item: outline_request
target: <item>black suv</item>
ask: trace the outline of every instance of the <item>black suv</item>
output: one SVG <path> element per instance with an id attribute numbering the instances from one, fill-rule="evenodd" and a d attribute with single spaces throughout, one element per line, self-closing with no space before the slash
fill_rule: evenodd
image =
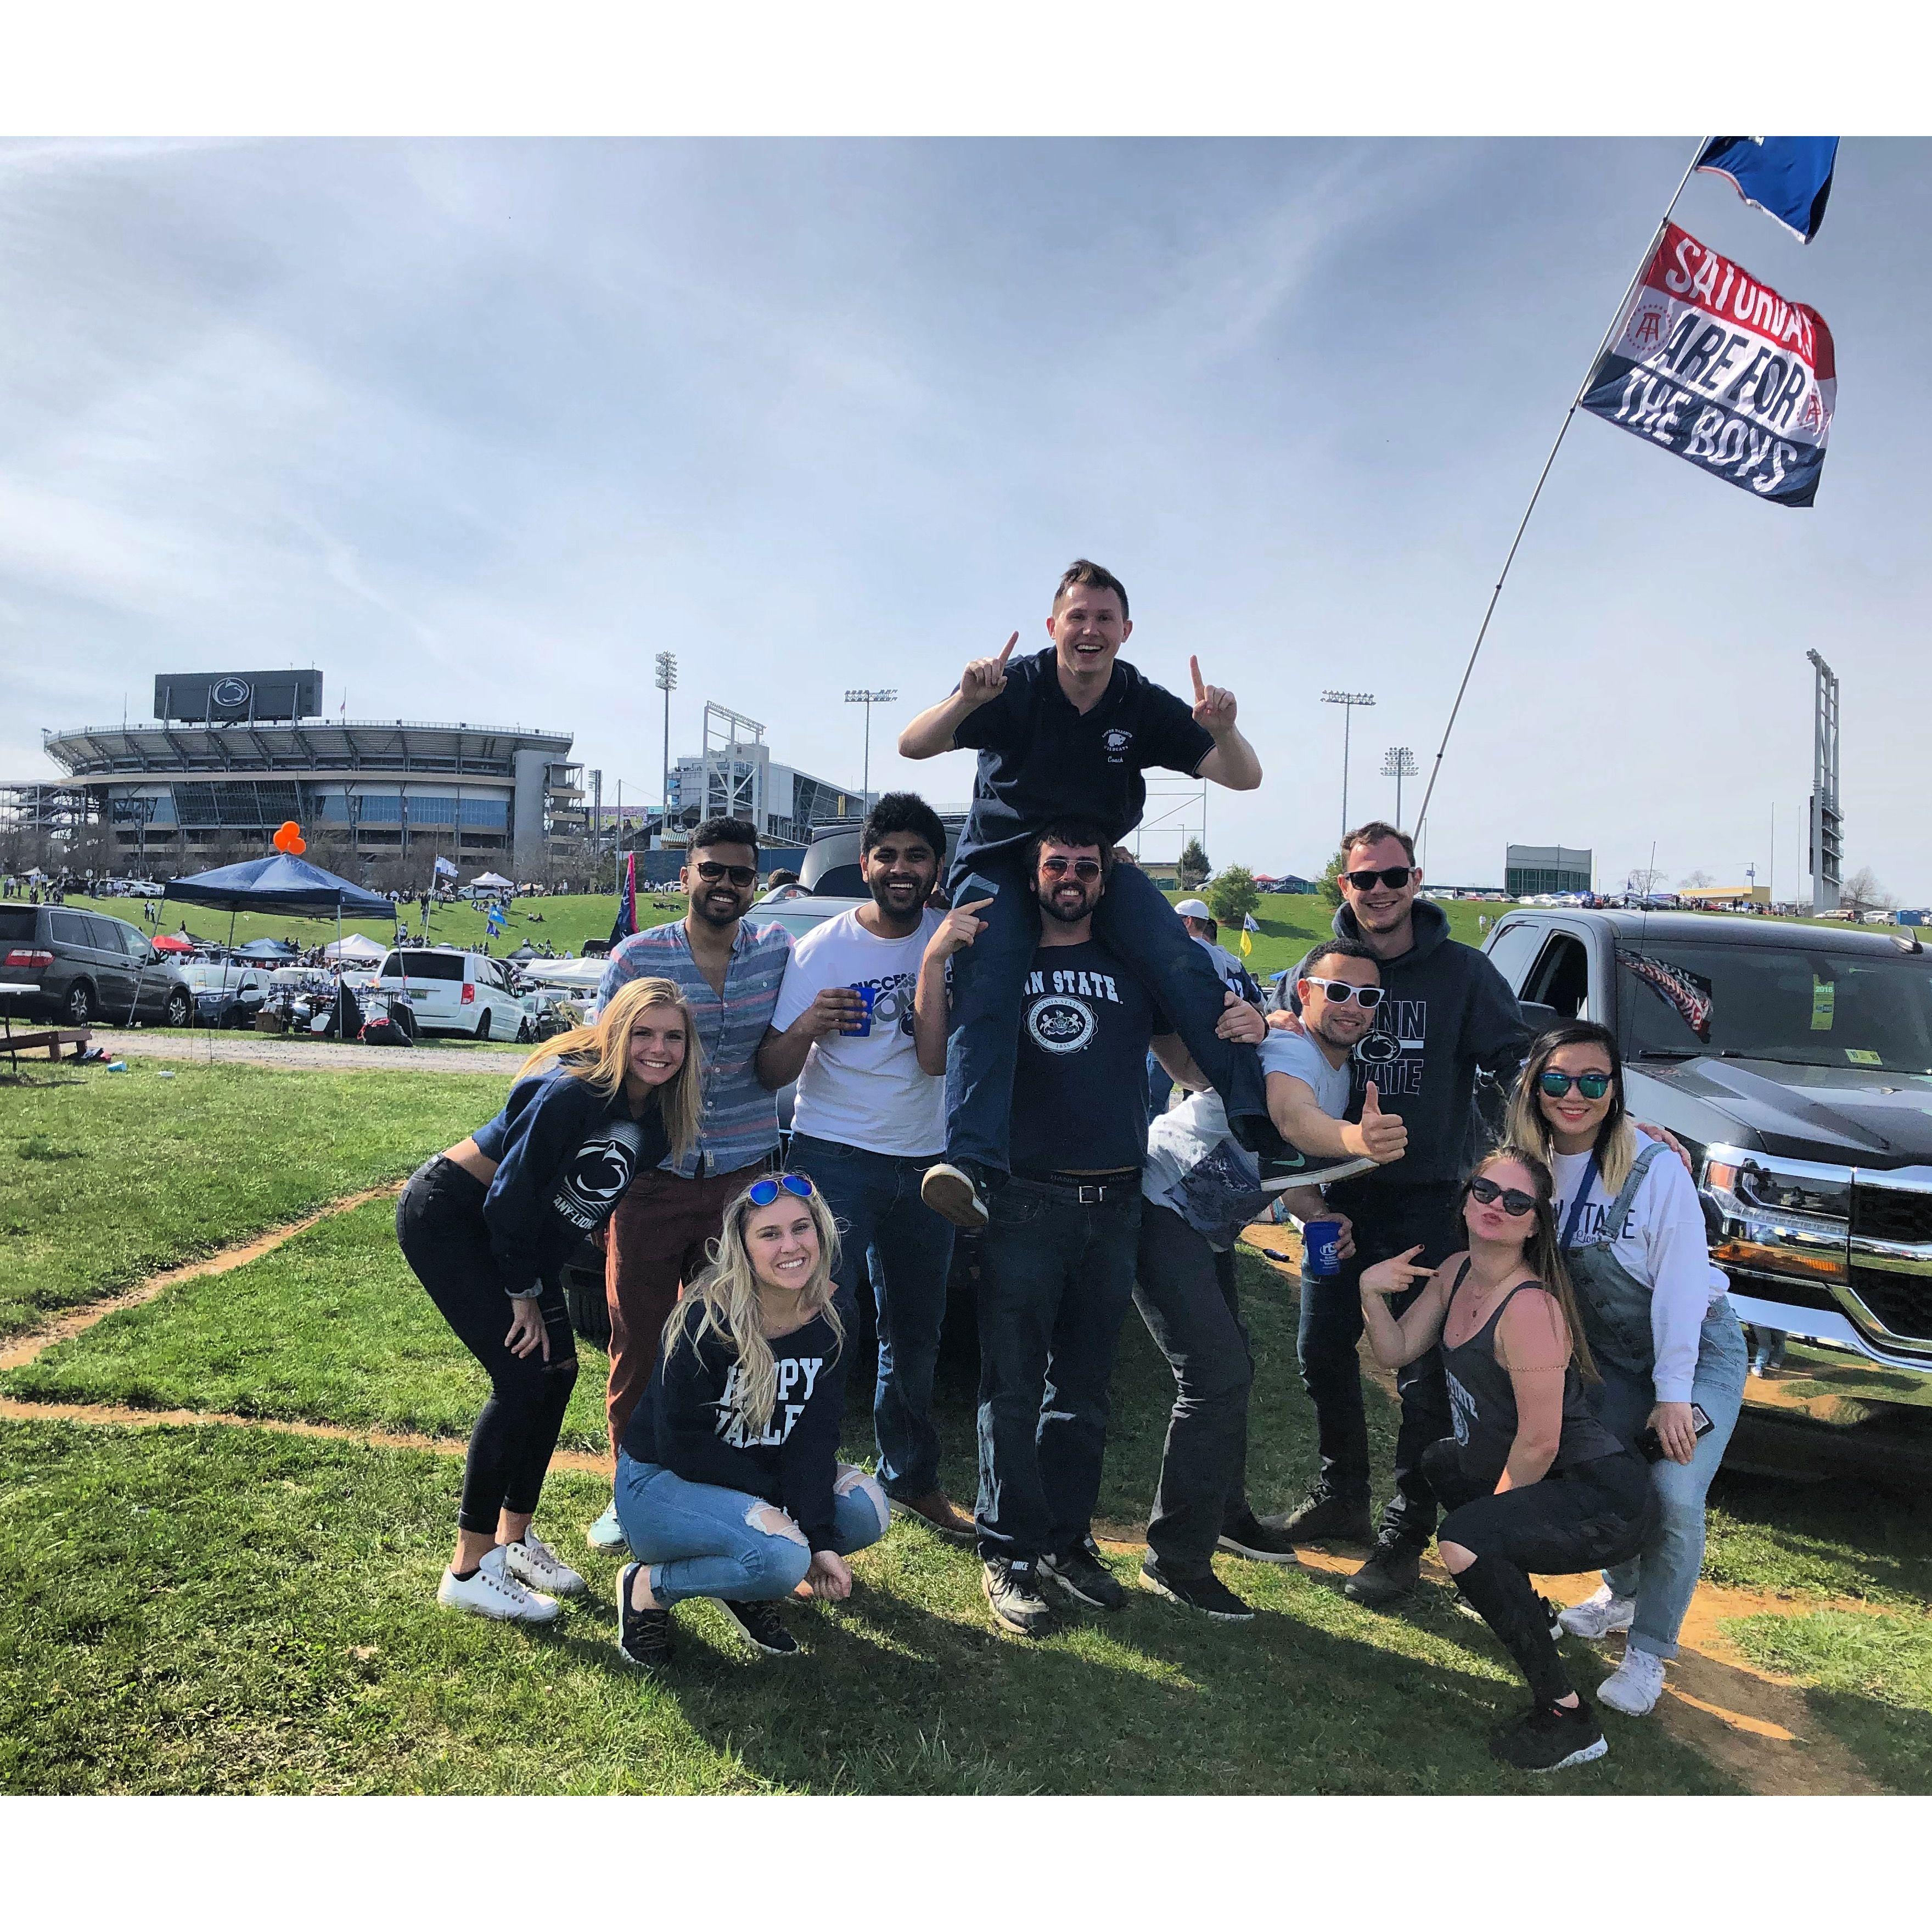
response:
<path id="1" fill-rule="evenodd" d="M 188 1026 L 194 1014 L 194 998 L 178 970 L 139 928 L 110 915 L 63 906 L 0 902 L 0 990 L 10 1013 L 55 1019 L 68 1026 L 123 1025 L 137 1018 L 177 1027 Z"/>
<path id="2" fill-rule="evenodd" d="M 1626 1063 L 1626 1104 L 1633 1118 L 1670 1129 L 1693 1154 L 1714 1258 L 1730 1275 L 1737 1312 L 1782 1370 L 1748 1384 L 1753 1403 L 1837 1424 L 1900 1423 L 1899 1406 L 1932 1409 L 1932 958 L 1909 930 L 1838 929 L 1779 920 L 1552 908 L 1505 913 L 1484 949 L 1522 1001 L 1532 1025 L 1582 1016 L 1615 1030 Z"/>

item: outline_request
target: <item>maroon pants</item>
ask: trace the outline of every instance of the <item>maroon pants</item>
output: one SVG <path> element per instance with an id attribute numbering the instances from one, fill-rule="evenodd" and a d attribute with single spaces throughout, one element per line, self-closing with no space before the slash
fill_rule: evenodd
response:
<path id="1" fill-rule="evenodd" d="M 724 1174 L 687 1179 L 664 1170 L 653 1171 L 632 1185 L 609 1222 L 605 1288 L 612 1327 L 607 1411 L 613 1465 L 622 1434 L 653 1370 L 664 1326 L 682 1291 L 708 1264 L 726 1206 L 759 1171 L 756 1166 Z"/>

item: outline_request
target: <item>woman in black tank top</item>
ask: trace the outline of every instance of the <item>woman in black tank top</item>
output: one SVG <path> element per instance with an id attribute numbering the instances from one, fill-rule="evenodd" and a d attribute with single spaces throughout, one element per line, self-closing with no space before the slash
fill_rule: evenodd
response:
<path id="1" fill-rule="evenodd" d="M 1491 1750 L 1519 1769 L 1550 1772 L 1603 1756 L 1608 1748 L 1592 1708 L 1571 1684 L 1554 1643 L 1555 1612 L 1531 1585 L 1530 1574 L 1561 1574 L 1626 1559 L 1642 1545 L 1654 1505 L 1646 1466 L 1591 1415 L 1581 1384 L 1595 1376 L 1553 1224 L 1550 1172 L 1536 1154 L 1510 1146 L 1488 1155 L 1469 1179 L 1461 1210 L 1469 1246 L 1433 1270 L 1413 1264 L 1418 1247 L 1364 1271 L 1360 1280 L 1365 1324 L 1378 1362 L 1398 1369 L 1440 1345 L 1455 1432 L 1424 1453 L 1422 1471 L 1450 1512 L 1438 1528 L 1438 1552 L 1466 1603 L 1487 1623 L 1522 1670 L 1534 1700 L 1530 1712 L 1492 1736 Z M 1426 1280 L 1398 1321 L 1387 1300 Z"/>

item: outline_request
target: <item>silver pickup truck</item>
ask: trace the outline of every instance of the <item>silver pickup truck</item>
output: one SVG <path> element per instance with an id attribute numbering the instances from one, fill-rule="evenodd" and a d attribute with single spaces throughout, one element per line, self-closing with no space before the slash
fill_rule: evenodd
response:
<path id="1" fill-rule="evenodd" d="M 1932 958 L 1910 932 L 1840 929 L 1766 918 L 1527 908 L 1502 914 L 1484 949 L 1524 1004 L 1532 1025 L 1582 1016 L 1616 1030 L 1626 1061 L 1626 1102 L 1633 1118 L 1666 1127 L 1688 1146 L 1696 1166 L 1714 1256 L 1730 1276 L 1738 1315 L 1780 1366 L 1749 1383 L 1751 1404 L 1842 1425 L 1906 1422 L 1899 1407 L 1932 1409 Z"/>

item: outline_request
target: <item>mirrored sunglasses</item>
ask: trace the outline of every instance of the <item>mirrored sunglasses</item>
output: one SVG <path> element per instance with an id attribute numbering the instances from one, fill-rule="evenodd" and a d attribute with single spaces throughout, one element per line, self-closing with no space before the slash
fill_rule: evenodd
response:
<path id="1" fill-rule="evenodd" d="M 1612 1077 L 1606 1072 L 1592 1072 L 1574 1076 L 1554 1069 L 1544 1070 L 1538 1078 L 1540 1092 L 1555 1099 L 1566 1096 L 1574 1084 L 1583 1098 L 1592 1100 L 1600 1100 L 1608 1093 L 1612 1084 Z"/>
<path id="2" fill-rule="evenodd" d="M 773 1176 L 763 1177 L 752 1182 L 746 1192 L 751 1204 L 761 1208 L 770 1205 L 777 1199 L 782 1190 L 800 1198 L 810 1199 L 816 1191 L 809 1178 L 799 1174 L 788 1172 Z"/>

